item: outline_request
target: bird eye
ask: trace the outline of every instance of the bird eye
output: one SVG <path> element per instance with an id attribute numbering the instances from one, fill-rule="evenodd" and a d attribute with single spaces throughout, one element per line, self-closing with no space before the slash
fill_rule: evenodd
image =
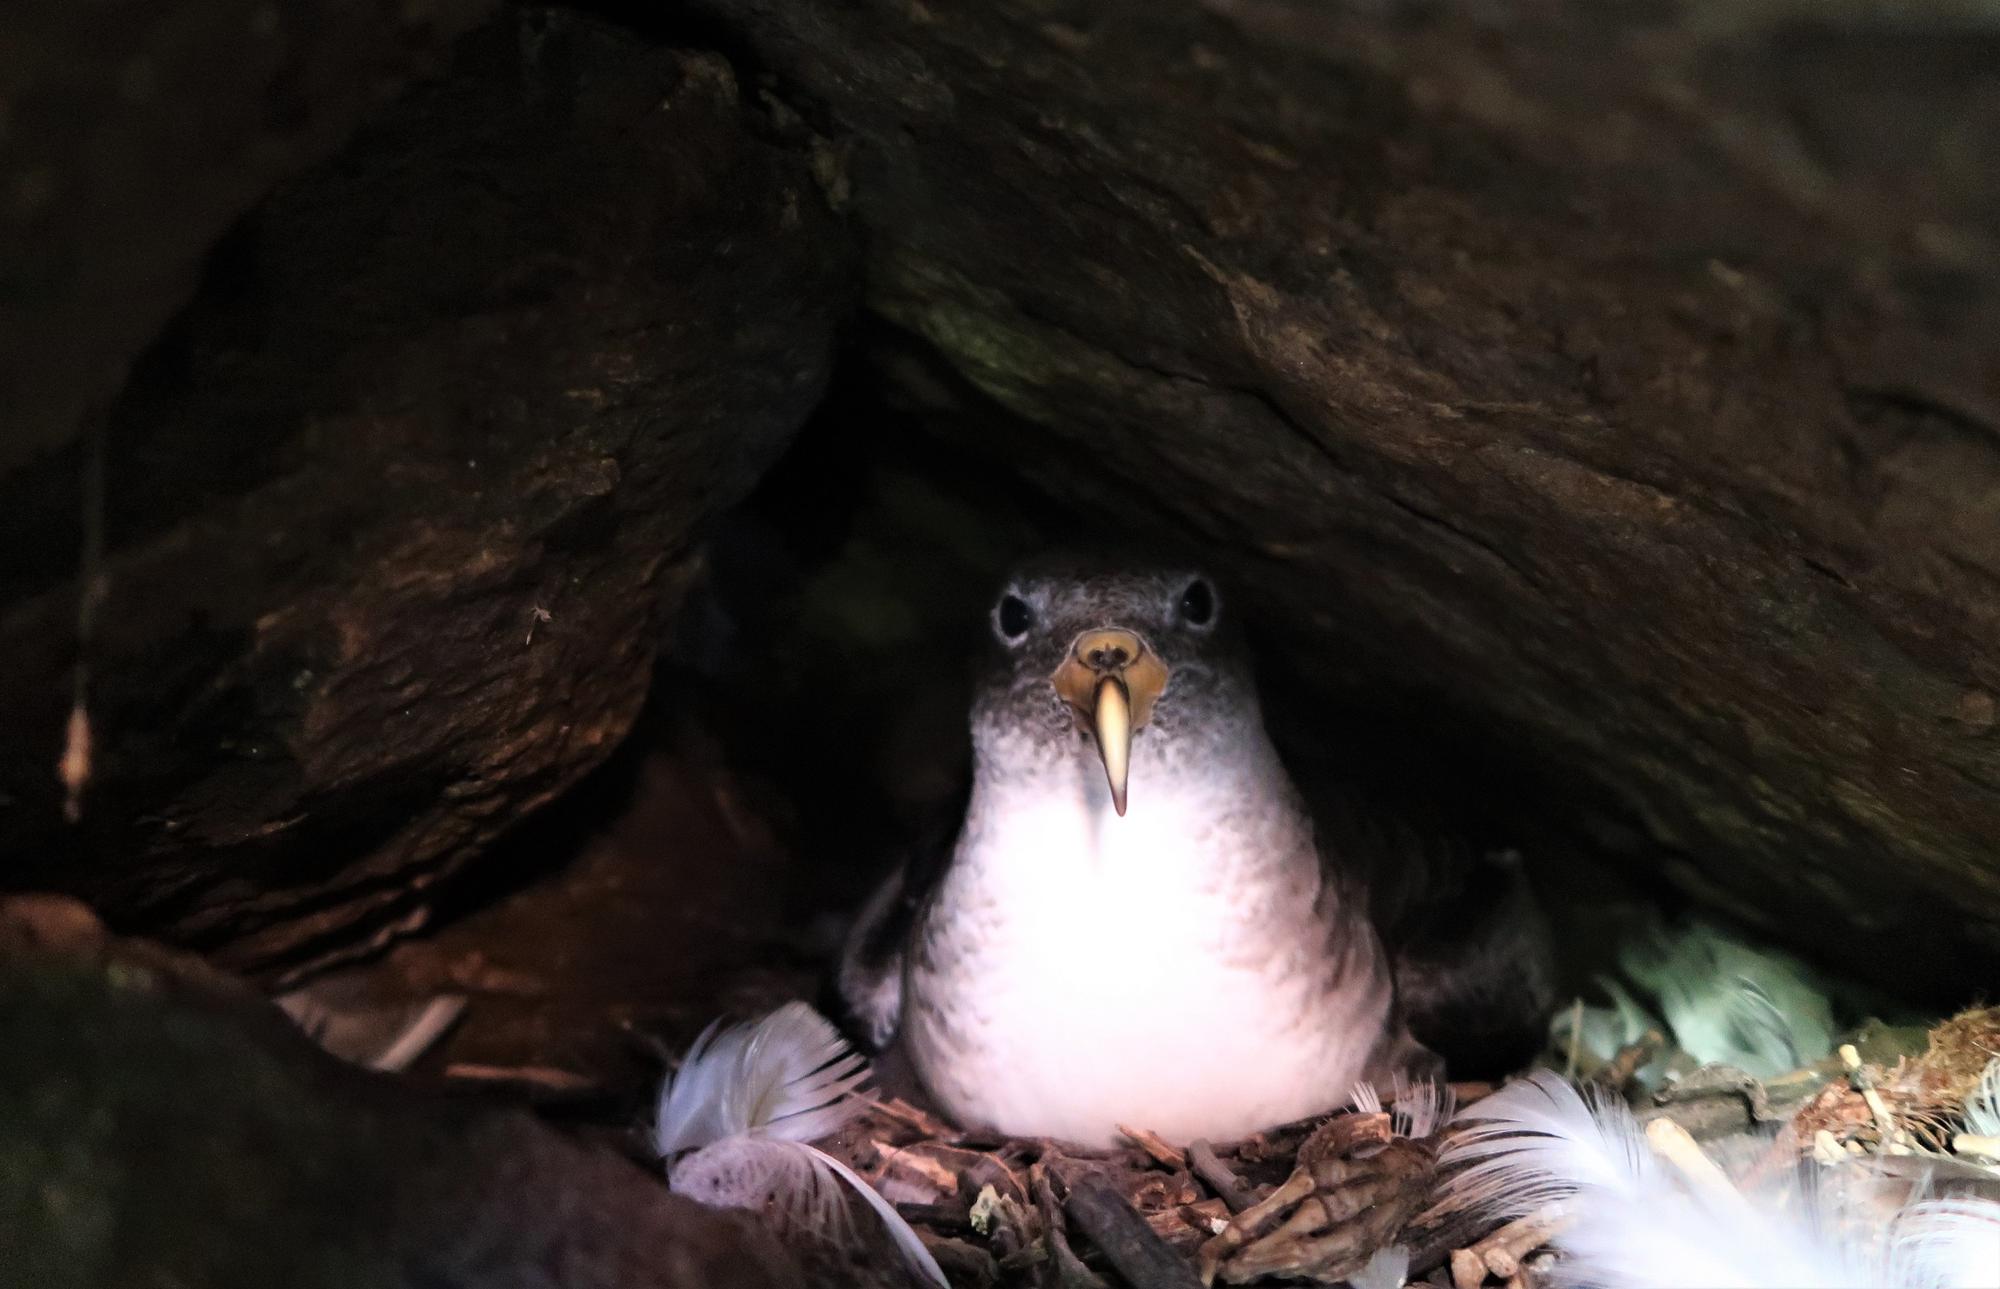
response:
<path id="1" fill-rule="evenodd" d="M 995 611 L 995 620 L 1001 636 L 1009 642 L 1017 642 L 1024 638 L 1033 625 L 1034 615 L 1028 604 L 1018 596 L 1010 594 L 1001 599 Z"/>
<path id="2" fill-rule="evenodd" d="M 1205 626 L 1212 622 L 1215 614 L 1215 599 L 1213 590 L 1206 580 L 1196 579 L 1187 586 L 1180 599 L 1179 610 L 1184 621 L 1194 626 Z"/>

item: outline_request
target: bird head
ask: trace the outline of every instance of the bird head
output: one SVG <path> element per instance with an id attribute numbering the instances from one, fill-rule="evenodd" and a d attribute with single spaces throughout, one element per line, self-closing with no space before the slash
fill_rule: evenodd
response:
<path id="1" fill-rule="evenodd" d="M 986 753 L 1044 759 L 1065 755 L 1065 746 L 1088 741 L 1101 762 L 1117 814 L 1125 814 L 1131 753 L 1135 737 L 1157 738 L 1214 724 L 1215 718 L 1254 703 L 1238 639 L 1212 579 L 1191 568 L 1111 569 L 1047 562 L 1018 569 L 994 600 L 989 617 L 993 648 L 974 708 L 974 737 Z"/>

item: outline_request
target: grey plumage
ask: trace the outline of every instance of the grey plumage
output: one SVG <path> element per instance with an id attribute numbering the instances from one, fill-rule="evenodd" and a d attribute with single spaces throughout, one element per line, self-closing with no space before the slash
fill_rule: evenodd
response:
<path id="1" fill-rule="evenodd" d="M 1363 877 L 1394 845 L 1394 832 L 1314 820 L 1268 739 L 1238 627 L 1210 581 L 1193 570 L 1103 571 L 1067 564 L 1022 569 L 998 599 L 971 715 L 975 775 L 957 836 L 913 859 L 871 898 L 851 937 L 838 980 L 844 1000 L 871 1043 L 901 1039 L 926 1087 L 953 1115 L 1010 1131 L 1096 1140 L 1133 1121 L 1162 1132 L 1222 1138 L 1341 1105 L 1355 1079 L 1436 1074 L 1438 1059 L 1409 1035 Z M 1100 676 L 1132 680 L 1129 811 L 1122 815 L 1086 697 Z M 1423 975 L 1431 1004 L 1460 1002 L 1449 963 Z M 1165 676 L 1154 703 L 1142 668 Z M 1110 666 L 1099 657 L 1104 641 L 1122 641 Z M 1490 974 L 1505 946 L 1479 964 Z"/>

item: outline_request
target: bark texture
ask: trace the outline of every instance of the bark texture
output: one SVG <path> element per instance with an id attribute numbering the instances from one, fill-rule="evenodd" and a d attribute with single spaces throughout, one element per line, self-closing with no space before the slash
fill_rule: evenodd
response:
<path id="1" fill-rule="evenodd" d="M 943 361 L 951 380 L 904 379 L 938 424 L 1126 531 L 1174 535 L 1230 568 L 1308 674 L 1326 685 L 1395 684 L 1487 730 L 1556 786 L 1546 809 L 1593 819 L 1602 845 L 1873 976 L 1965 981 L 1964 952 L 1991 963 L 2000 943 L 2000 739 L 1994 734 L 2000 595 L 2000 177 L 1984 141 L 2000 135 L 2000 10 L 1982 3 L 1879 6 L 1691 0 L 1655 5 L 1000 2 L 698 0 L 701 8 L 827 136 L 866 242 L 869 306 Z"/>
<path id="2" fill-rule="evenodd" d="M 340 158 L 281 186 L 214 251 L 204 292 L 149 354 L 110 414 L 104 440 L 107 554 L 89 656 L 94 766 L 81 825 L 64 826 L 54 771 L 71 696 L 82 443 L 0 480 L 0 730 L 0 846 L 11 887 L 54 886 L 84 894 L 119 925 L 139 925 L 240 967 L 289 972 L 421 923 L 435 882 L 609 754 L 643 702 L 657 645 L 692 570 L 701 523 L 747 491 L 817 402 L 852 286 L 845 240 L 812 179 L 807 151 L 753 131 L 735 75 L 719 56 L 681 53 L 564 13 L 512 11 L 460 42 L 449 73 L 378 114 Z"/>

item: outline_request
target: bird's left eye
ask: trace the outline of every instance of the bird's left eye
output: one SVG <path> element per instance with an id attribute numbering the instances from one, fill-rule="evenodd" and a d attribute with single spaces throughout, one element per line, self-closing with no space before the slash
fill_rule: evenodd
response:
<path id="1" fill-rule="evenodd" d="M 1215 613 L 1215 597 L 1211 586 L 1204 579 L 1196 579 L 1187 586 L 1183 592 L 1179 604 L 1179 612 L 1184 621 L 1194 626 L 1205 626 L 1213 621 Z"/>

